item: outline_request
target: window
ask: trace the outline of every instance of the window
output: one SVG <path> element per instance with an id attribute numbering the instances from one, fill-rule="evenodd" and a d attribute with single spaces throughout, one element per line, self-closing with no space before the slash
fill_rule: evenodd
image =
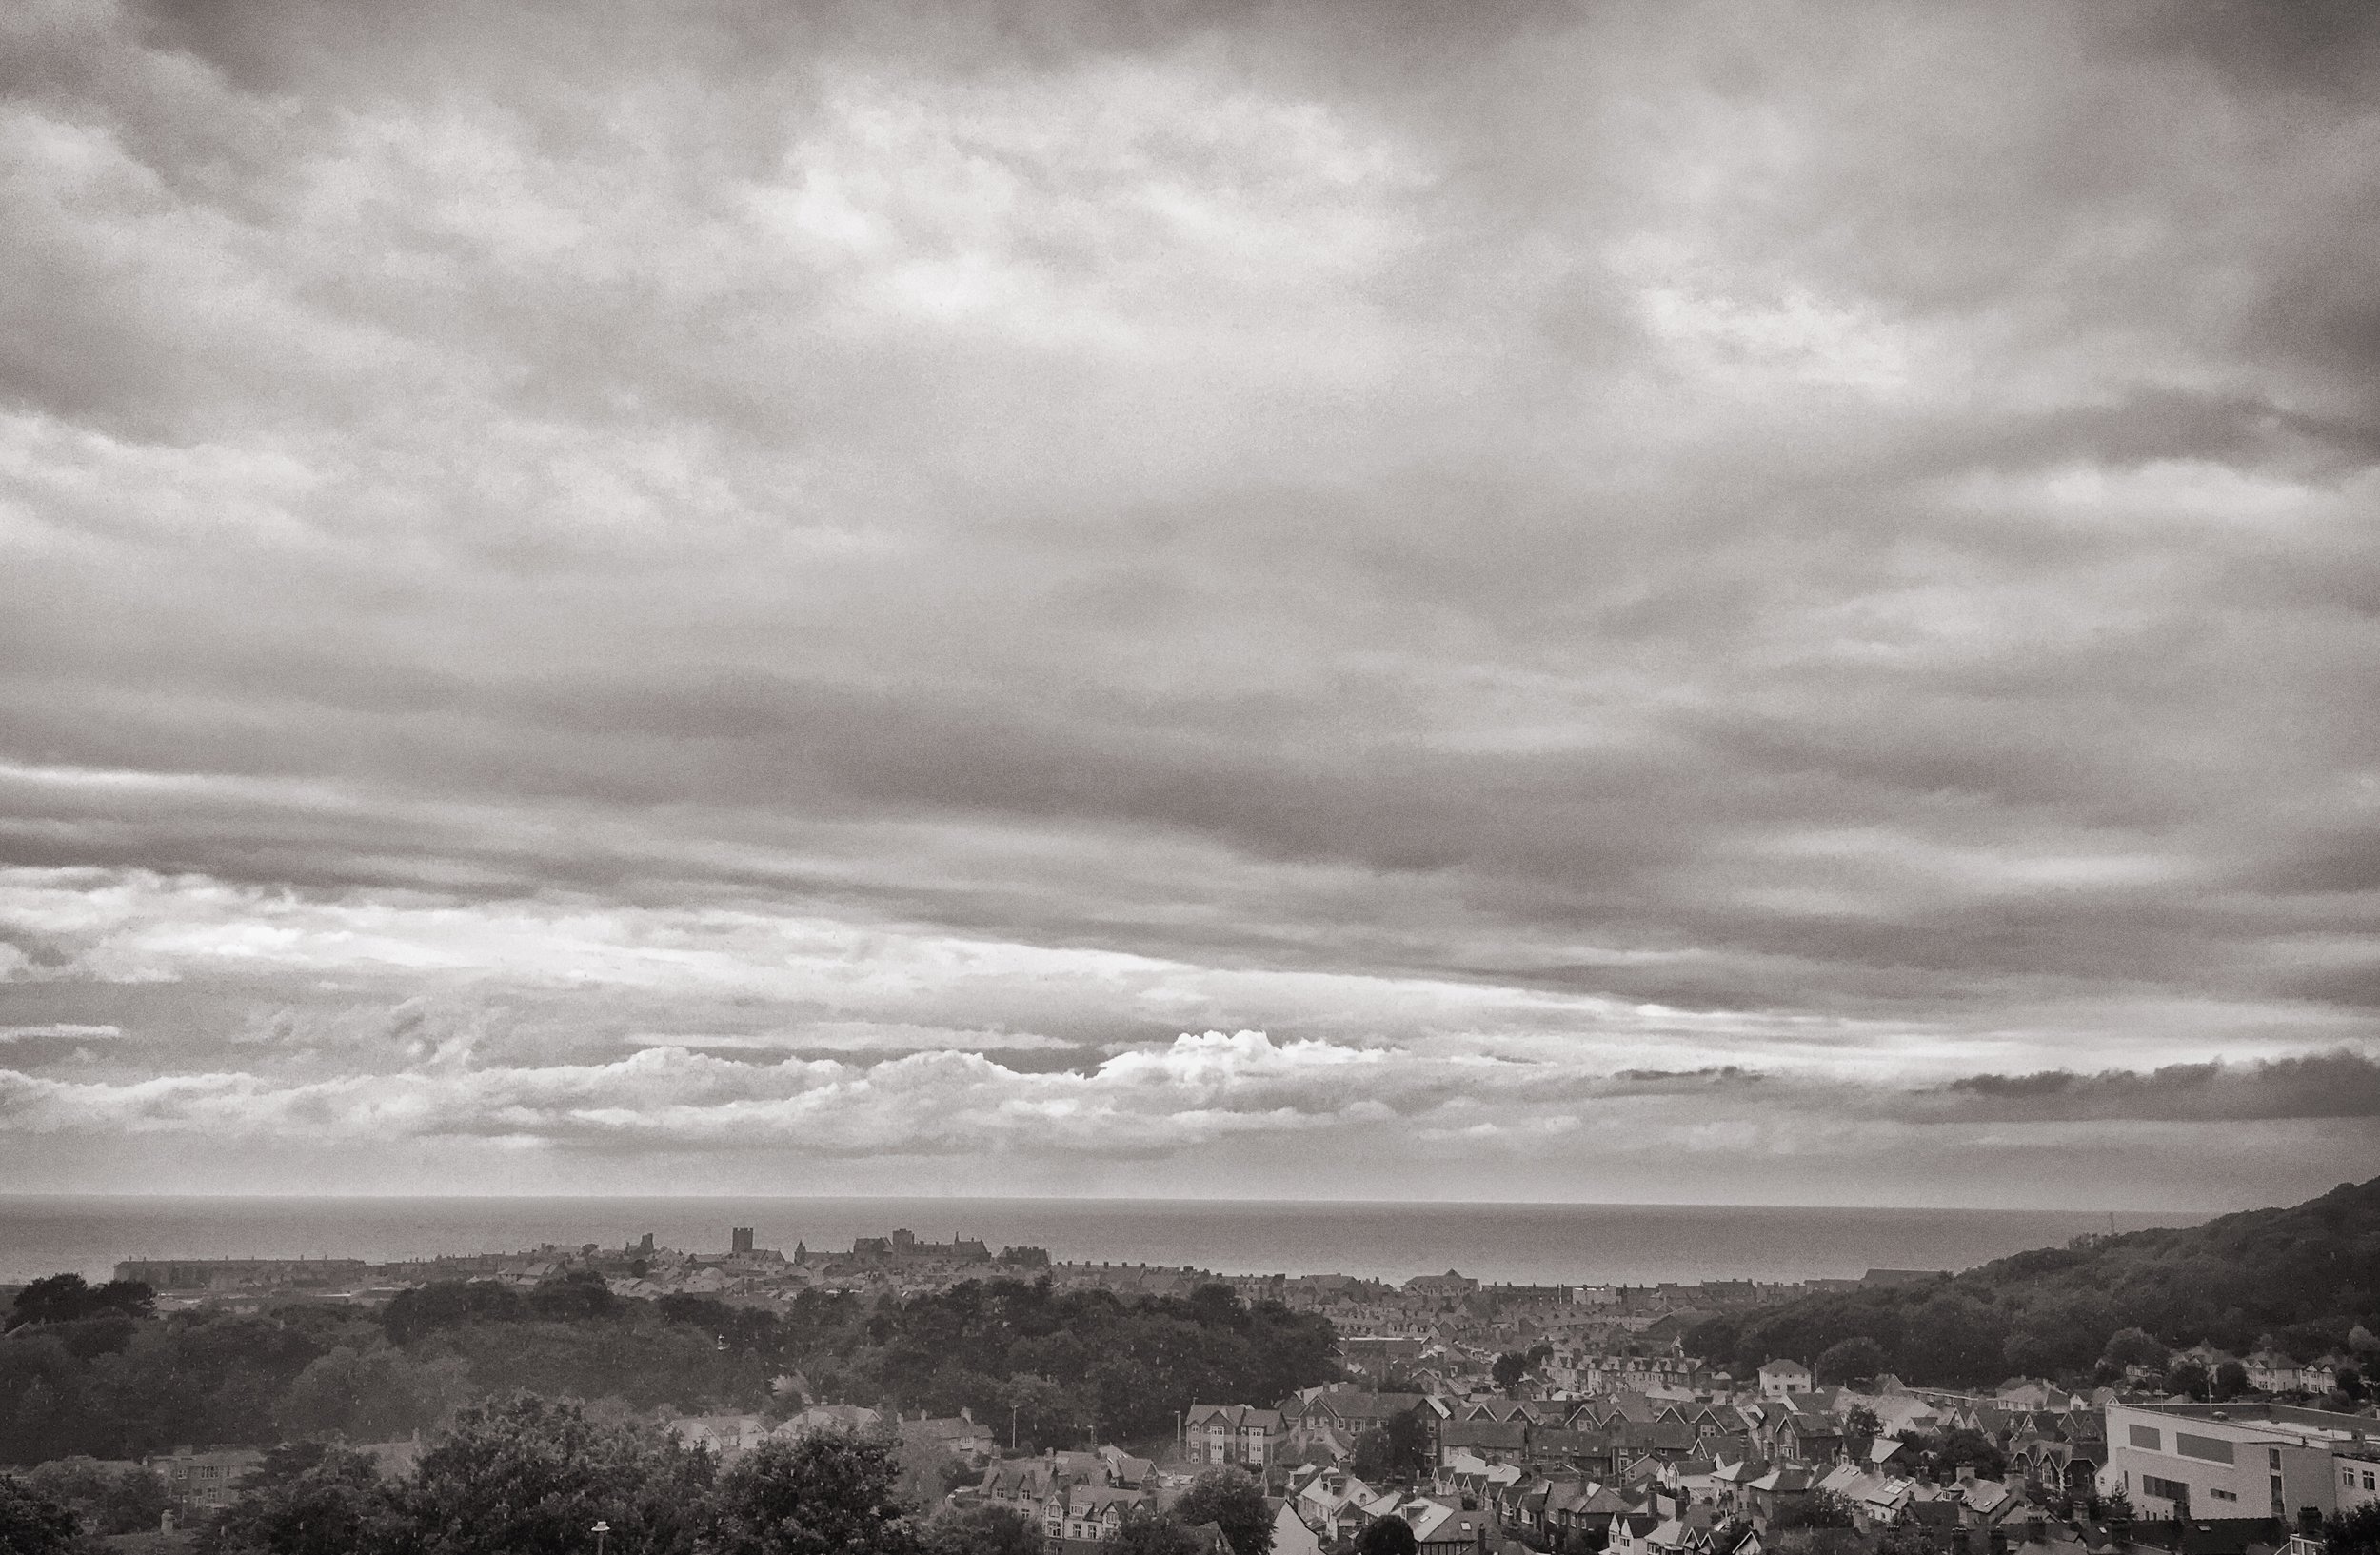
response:
<path id="1" fill-rule="evenodd" d="M 2209 1491 L 2211 1496 L 2217 1501 L 2235 1502 L 2239 1499 L 2235 1493 L 2217 1488 L 2213 1488 Z"/>
<path id="2" fill-rule="evenodd" d="M 2133 1425 L 2129 1427 L 2129 1440 L 2132 1446 L 2154 1450 L 2162 1450 L 2162 1435 L 2158 1428 Z"/>
<path id="3" fill-rule="evenodd" d="M 2152 1475 L 2144 1475 L 2141 1482 L 2143 1492 L 2150 1496 L 2176 1502 L 2187 1500 L 2189 1495 L 2189 1486 L 2185 1484 Z"/>
<path id="4" fill-rule="evenodd" d="M 2228 1441 L 2176 1431 L 2175 1449 L 2179 1454 L 2228 1465 L 2234 1463 L 2234 1445 Z"/>

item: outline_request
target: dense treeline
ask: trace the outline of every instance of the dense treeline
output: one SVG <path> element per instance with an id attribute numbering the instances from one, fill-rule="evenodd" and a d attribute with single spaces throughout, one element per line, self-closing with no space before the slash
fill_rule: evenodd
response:
<path id="1" fill-rule="evenodd" d="M 1106 1292 L 1052 1293 L 1046 1283 L 978 1282 L 898 1301 L 804 1291 L 783 1314 L 687 1296 L 625 1301 L 583 1274 L 523 1289 L 489 1282 L 442 1284 L 402 1293 L 379 1312 L 293 1301 L 252 1314 L 188 1312 L 153 1317 L 140 1293 L 112 1290 L 103 1304 L 70 1276 L 42 1283 L 41 1310 L 0 1339 L 0 1462 L 25 1464 L 75 1455 L 130 1459 L 186 1445 L 263 1445 L 303 1439 L 387 1440 L 440 1424 L 469 1399 L 523 1388 L 554 1397 L 617 1401 L 629 1409 L 783 1406 L 772 1380 L 798 1372 L 823 1399 L 1013 1420 L 1020 1444 L 1070 1445 L 1096 1435 L 1130 1439 L 1170 1432 L 1174 1412 L 1202 1400 L 1271 1399 L 1337 1375 L 1329 1323 L 1269 1305 L 1247 1308 L 1225 1286 L 1208 1286 L 1185 1300 L 1121 1300 Z"/>
<path id="2" fill-rule="evenodd" d="M 199 1528 L 200 1555 L 579 1555 L 594 1546 L 599 1524 L 606 1555 L 1039 1555 L 1040 1529 L 1017 1512 L 993 1505 L 939 1511 L 905 1499 L 890 1438 L 825 1432 L 766 1442 L 726 1465 L 655 1426 L 523 1393 L 466 1406 L 407 1473 L 384 1479 L 369 1457 L 335 1445 L 303 1444 L 275 1447 L 229 1508 Z M 1236 1470 L 1220 1470 L 1193 1485 L 1145 1530 L 1148 1549 L 1197 1548 L 1181 1531 L 1184 1521 L 1216 1523 L 1238 1555 L 1271 1555 L 1271 1517 L 1257 1484 Z M 72 1506 L 46 1491 L 36 1475 L 0 1477 L 0 1549 L 14 1555 L 88 1555 Z"/>
<path id="3" fill-rule="evenodd" d="M 1943 1280 L 1856 1292 L 1819 1294 L 1761 1310 L 1709 1319 L 1687 1335 L 1688 1348 L 1741 1371 L 1780 1356 L 1812 1363 L 1846 1341 L 1873 1340 L 1887 1369 L 1914 1385 L 1984 1386 L 2015 1372 L 2081 1382 L 2120 1373 L 2122 1358 L 2109 1348 L 2126 1330 L 2140 1329 L 2161 1346 L 2178 1348 L 2205 1341 L 2238 1352 L 2268 1337 L 2299 1360 L 2380 1346 L 2380 1178 L 2362 1185 L 2346 1185 L 2298 1206 L 2229 1215 L 2192 1228 L 2138 1231 L 2074 1247 L 2024 1252 Z"/>
<path id="4" fill-rule="evenodd" d="M 891 1398 L 945 1414 L 971 1405 L 982 1419 L 1016 1408 L 1021 1433 L 1050 1442 L 1091 1437 L 1133 1439 L 1172 1433 L 1175 1412 L 1199 1402 L 1272 1400 L 1336 1377 L 1335 1332 L 1326 1318 L 1291 1313 L 1275 1303 L 1244 1306 L 1228 1287 L 1209 1285 L 1186 1299 L 1122 1299 L 1103 1290 L 1053 1294 L 1045 1283 L 993 1282 L 922 1294 L 880 1311 L 810 1357 L 807 1375 L 824 1390 L 849 1399 Z"/>

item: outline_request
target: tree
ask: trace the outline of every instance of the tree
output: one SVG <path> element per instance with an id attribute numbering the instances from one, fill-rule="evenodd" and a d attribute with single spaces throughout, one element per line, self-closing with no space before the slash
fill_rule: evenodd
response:
<path id="1" fill-rule="evenodd" d="M 1830 1386 L 1869 1381 L 1887 1368 L 1888 1358 L 1881 1345 L 1867 1335 L 1858 1335 L 1837 1342 L 1819 1353 L 1813 1365 L 1813 1376 L 1817 1385 Z"/>
<path id="2" fill-rule="evenodd" d="M 969 1464 L 937 1442 L 921 1439 L 902 1442 L 895 1451 L 900 1468 L 899 1493 L 912 1506 L 930 1507 L 939 1505 L 953 1488 L 976 1483 L 981 1476 Z"/>
<path id="3" fill-rule="evenodd" d="M 2213 1400 L 2220 1402 L 2233 1399 L 2248 1391 L 2249 1384 L 2247 1373 L 2243 1364 L 2236 1360 L 2228 1359 L 2221 1362 L 2214 1367 L 2210 1380 L 2210 1389 Z"/>
<path id="4" fill-rule="evenodd" d="M 723 1555 L 905 1555 L 916 1548 L 915 1534 L 907 1520 L 908 1507 L 898 1494 L 900 1466 L 891 1443 L 882 1438 L 820 1431 L 794 1440 L 769 1439 L 744 1455 L 721 1478 L 713 1547 Z"/>
<path id="5" fill-rule="evenodd" d="M 274 1419 L 285 1434 L 295 1439 L 337 1435 L 357 1442 L 387 1441 L 438 1424 L 468 1393 L 465 1363 L 453 1357 L 424 1363 L 385 1345 L 360 1352 L 343 1345 L 311 1362 L 290 1386 L 274 1409 Z"/>
<path id="6" fill-rule="evenodd" d="M 161 1475 L 146 1467 L 110 1468 L 85 1455 L 45 1462 L 27 1472 L 25 1482 L 35 1493 L 66 1505 L 103 1535 L 155 1530 L 170 1503 L 169 1490 Z"/>
<path id="7" fill-rule="evenodd" d="M 2133 1326 L 2117 1330 L 2108 1341 L 2101 1354 L 2101 1361 L 2120 1371 L 2132 1366 L 2164 1367 L 2170 1355 L 2169 1348 L 2142 1328 Z"/>
<path id="8" fill-rule="evenodd" d="M 2181 1394 L 2193 1399 L 2204 1399 L 2210 1391 L 2211 1379 L 2206 1368 L 2196 1361 L 2182 1360 L 2172 1366 L 2165 1376 L 2164 1385 L 2169 1392 Z"/>
<path id="9" fill-rule="evenodd" d="M 1365 1430 L 1357 1440 L 1351 1466 L 1359 1476 L 1370 1482 L 1406 1478 L 1421 1473 L 1433 1456 L 1430 1428 L 1418 1410 L 1390 1416 L 1381 1425 Z"/>
<path id="10" fill-rule="evenodd" d="M 2301 1361 L 2352 1340 L 2351 1325 L 2380 1326 L 2380 1180 L 2343 1186 L 2296 1206 L 2221 1217 L 2195 1227 L 2139 1231 L 2094 1239 L 2086 1246 L 2034 1249 L 1931 1282 L 1851 1292 L 1819 1292 L 1748 1313 L 1717 1315 L 1692 1329 L 1689 1346 L 1741 1374 L 1776 1354 L 1810 1356 L 1857 1334 L 1874 1338 L 1892 1359 L 1891 1370 L 1918 1385 L 1967 1386 L 1990 1383 L 2015 1367 L 2059 1377 L 2082 1373 L 2100 1356 L 2110 1381 L 2123 1372 L 2107 1355 L 2111 1340 L 2128 1328 L 2167 1341 L 2205 1342 L 2238 1353 L 2270 1333 Z"/>
<path id="11" fill-rule="evenodd" d="M 71 1322 L 109 1313 L 117 1313 L 144 1320 L 154 1315 L 152 1288 L 142 1282 L 111 1281 L 92 1287 L 78 1274 L 61 1273 L 33 1281 L 17 1293 L 0 1332 L 28 1325 Z"/>
<path id="12" fill-rule="evenodd" d="M 1861 1404 L 1851 1408 L 1845 1416 L 1845 1427 L 1848 1434 L 1857 1439 L 1872 1440 L 1882 1433 L 1882 1423 L 1873 1408 Z"/>
<path id="13" fill-rule="evenodd" d="M 921 1555 L 1042 1555 L 1043 1534 L 1035 1520 L 1010 1507 L 980 1504 L 972 1507 L 946 1509 L 929 1520 L 921 1530 Z"/>
<path id="14" fill-rule="evenodd" d="M 83 1365 L 50 1333 L 17 1334 L 0 1346 L 0 1463 L 34 1463 L 62 1451 L 88 1450 L 95 1445 L 86 1428 L 87 1380 Z"/>
<path id="15" fill-rule="evenodd" d="M 1359 1531 L 1355 1541 L 1356 1555 L 1418 1555 L 1418 1545 L 1410 1524 L 1400 1516 L 1388 1516 L 1373 1520 Z"/>
<path id="16" fill-rule="evenodd" d="M 600 1273 L 584 1269 L 544 1279 L 528 1294 L 526 1305 L 533 1315 L 552 1321 L 582 1322 L 615 1316 L 621 1305 Z"/>
<path id="17" fill-rule="evenodd" d="M 81 1542 L 77 1521 L 71 1508 L 42 1495 L 11 1476 L 0 1475 L 0 1550 L 11 1555 L 72 1555 Z"/>
<path id="18" fill-rule="evenodd" d="M 466 1408 L 396 1491 L 395 1507 L 407 1555 L 585 1555 L 589 1529 L 600 1520 L 609 1525 L 608 1555 L 692 1555 L 708 1504 L 714 1466 L 708 1453 L 687 1449 L 672 1435 L 650 1426 L 597 1421 L 579 1405 L 518 1393 Z"/>
<path id="19" fill-rule="evenodd" d="M 1815 1490 L 1800 1498 L 1781 1502 L 1770 1517 L 1769 1531 L 1772 1535 L 1797 1529 L 1841 1529 L 1854 1526 L 1851 1505 L 1839 1494 L 1825 1490 Z"/>
<path id="20" fill-rule="evenodd" d="M 1936 1435 L 1904 1431 L 1900 1440 L 1909 1445 L 1919 1458 L 1944 1470 L 1954 1470 L 1962 1465 L 1972 1465 L 1980 1478 L 2002 1479 L 2006 1470 L 2006 1455 L 1990 1437 L 1973 1429 L 1961 1428 Z"/>
<path id="21" fill-rule="evenodd" d="M 2367 1503 L 2347 1513 L 2330 1515 L 2324 1524 L 2323 1532 L 2327 1555 L 2380 1555 L 2380 1503 Z"/>
<path id="22" fill-rule="evenodd" d="M 387 1549 L 398 1533 L 388 1495 L 371 1460 L 349 1450 L 312 1443 L 274 1447 L 259 1469 L 243 1484 L 241 1495 L 203 1534 L 208 1555 L 341 1555 Z"/>
<path id="23" fill-rule="evenodd" d="M 1958 1428 L 1944 1434 L 1939 1440 L 1937 1451 L 1944 1465 L 1953 1469 L 1965 1465 L 1973 1466 L 1979 1478 L 2001 1480 L 2006 1474 L 2006 1456 L 1997 1444 L 1982 1432 L 1968 1428 Z"/>
<path id="24" fill-rule="evenodd" d="M 382 1310 L 381 1319 L 390 1342 L 407 1346 L 436 1330 L 474 1324 L 515 1322 L 525 1316 L 525 1306 L 519 1293 L 511 1287 L 492 1280 L 438 1282 L 399 1291 Z"/>
<path id="25" fill-rule="evenodd" d="M 1203 1555 L 1200 1542 L 1182 1524 L 1171 1517 L 1143 1506 L 1136 1506 L 1125 1513 L 1113 1545 L 1113 1555 Z"/>
<path id="26" fill-rule="evenodd" d="M 1503 1352 L 1497 1357 L 1493 1364 L 1491 1376 L 1496 1386 L 1500 1388 L 1511 1389 L 1519 1384 L 1528 1371 L 1528 1361 L 1524 1354 L 1517 1352 Z"/>
<path id="27" fill-rule="evenodd" d="M 1223 1467 L 1201 1476 L 1173 1504 L 1172 1514 L 1180 1522 L 1192 1527 L 1210 1522 L 1217 1524 L 1236 1555 L 1272 1555 L 1274 1519 L 1258 1481 L 1237 1467 Z"/>

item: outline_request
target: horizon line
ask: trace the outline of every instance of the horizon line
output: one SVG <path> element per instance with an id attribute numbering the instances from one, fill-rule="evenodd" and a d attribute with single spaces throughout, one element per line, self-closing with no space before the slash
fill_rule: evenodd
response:
<path id="1" fill-rule="evenodd" d="M 2208 1218 L 2246 1211 L 2240 1208 L 2099 1206 L 2077 1206 L 1862 1203 L 1817 1204 L 1732 1201 L 1641 1200 L 1413 1199 L 1343 1197 L 1250 1199 L 1245 1197 L 955 1193 L 860 1194 L 624 1192 L 587 1193 L 416 1192 L 389 1191 L 320 1192 L 288 1191 L 165 1192 L 133 1189 L 0 1191 L 0 1203 L 38 1200 L 161 1200 L 180 1202 L 307 1202 L 596 1203 L 630 1200 L 816 1203 L 997 1203 L 1074 1205 L 1231 1206 L 1248 1208 L 1367 1206 L 1414 1207 L 1864 1211 L 1929 1214 L 2193 1215 Z M 2246 1206 L 2250 1208 L 2288 1208 L 2285 1203 Z"/>

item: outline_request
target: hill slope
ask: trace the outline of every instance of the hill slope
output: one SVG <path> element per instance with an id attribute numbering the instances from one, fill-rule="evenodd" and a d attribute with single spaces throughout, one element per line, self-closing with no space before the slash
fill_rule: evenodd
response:
<path id="1" fill-rule="evenodd" d="M 1865 1335 L 1882 1346 L 1889 1367 L 1913 1384 L 1980 1386 L 2015 1372 L 2086 1378 L 2116 1331 L 2138 1326 L 2172 1347 L 2206 1340 L 2237 1352 L 2268 1335 L 2302 1360 L 2347 1346 L 2356 1326 L 2380 1333 L 2380 1177 L 2290 1207 L 2232 1213 L 2192 1228 L 2128 1232 L 2083 1246 L 2029 1251 L 1936 1282 L 1854 1293 L 1814 1295 L 1761 1311 L 1709 1320 L 1689 1332 L 1688 1348 L 1741 1370 L 1780 1355 L 1810 1362 L 1839 1341 Z"/>

